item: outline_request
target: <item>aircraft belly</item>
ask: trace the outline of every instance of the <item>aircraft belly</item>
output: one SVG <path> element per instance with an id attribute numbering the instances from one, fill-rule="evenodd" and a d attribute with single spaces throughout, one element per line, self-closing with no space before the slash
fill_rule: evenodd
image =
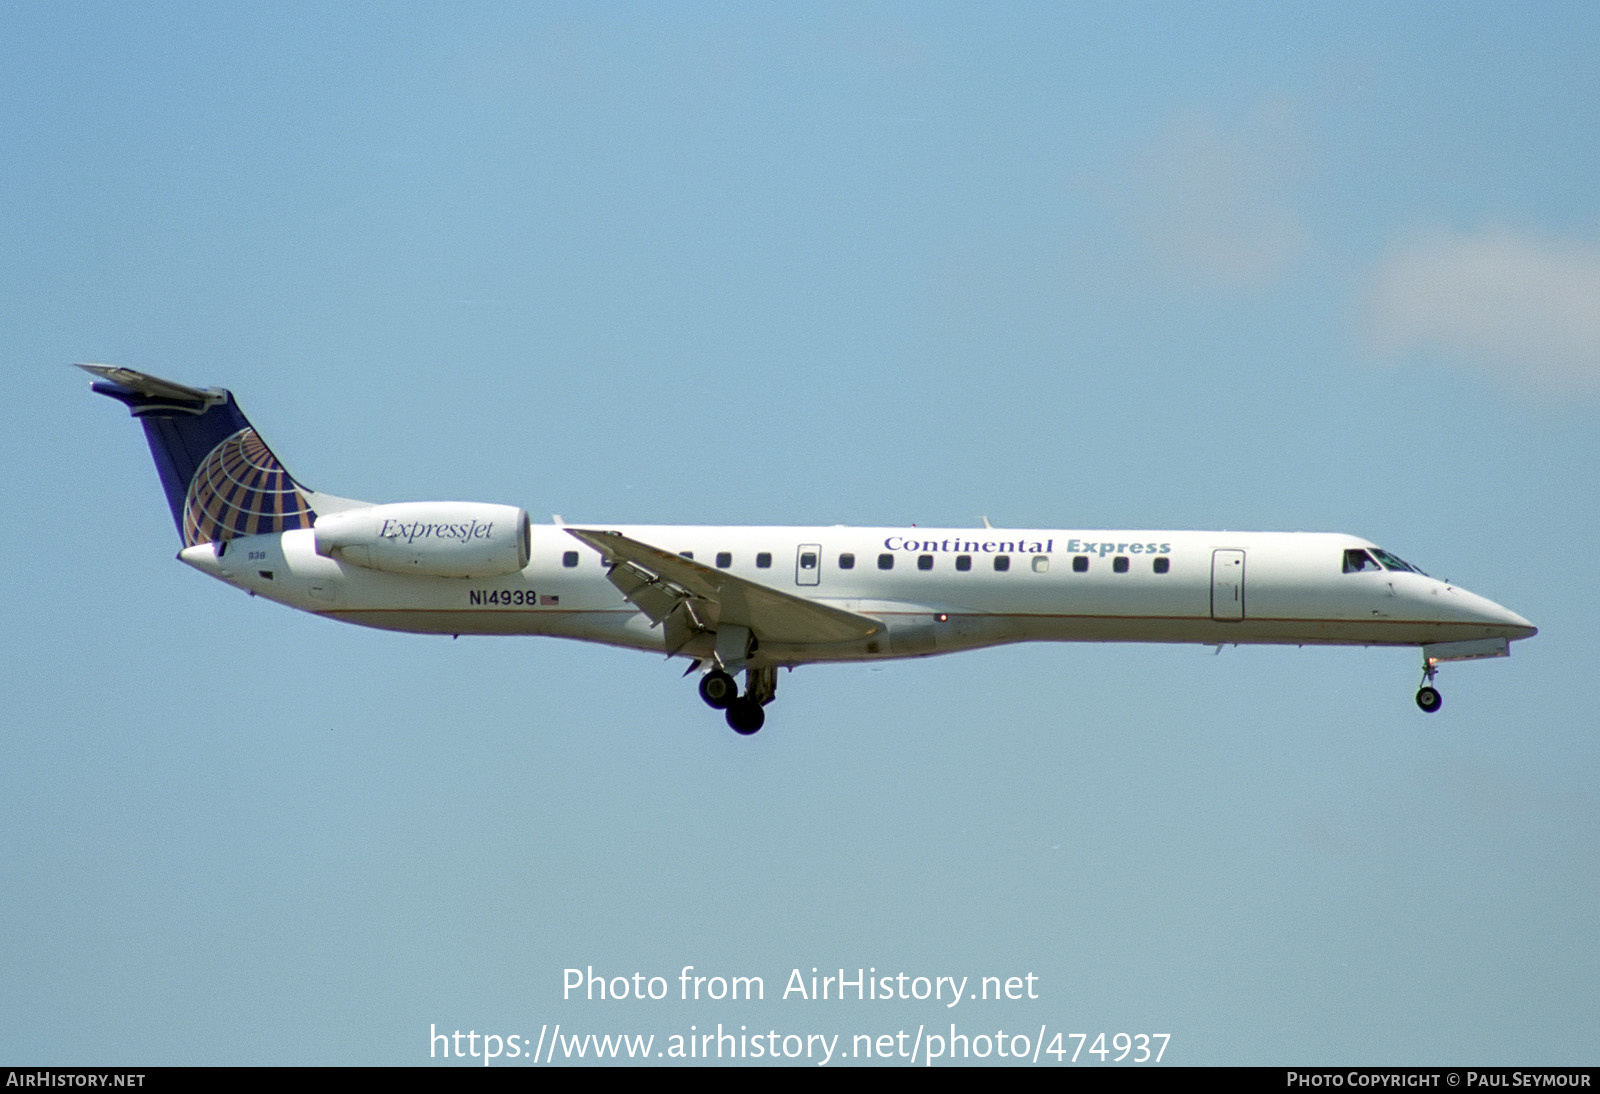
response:
<path id="1" fill-rule="evenodd" d="M 317 614 L 349 623 L 381 629 L 419 633 L 465 635 L 524 635 L 572 638 L 647 649 L 660 648 L 660 633 L 638 624 L 641 619 L 633 610 L 555 611 L 532 609 L 524 611 L 442 610 L 394 608 L 335 608 L 321 610 Z"/>
<path id="2" fill-rule="evenodd" d="M 888 616 L 887 640 L 785 650 L 784 663 L 818 660 L 856 660 L 923 656 L 1026 641 L 1187 643 L 1200 644 L 1320 644 L 1413 646 L 1433 642 L 1495 636 L 1495 629 L 1474 623 L 1394 619 L 1251 619 L 1223 622 L 1203 617 L 1084 615 L 951 615 L 942 620 L 926 615 L 900 620 Z"/>

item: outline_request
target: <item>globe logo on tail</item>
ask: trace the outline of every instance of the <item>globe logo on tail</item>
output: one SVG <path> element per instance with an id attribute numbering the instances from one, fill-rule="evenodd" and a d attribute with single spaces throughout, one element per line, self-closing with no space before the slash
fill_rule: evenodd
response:
<path id="1" fill-rule="evenodd" d="M 311 527 L 317 517 L 299 487 L 254 430 L 246 427 L 218 444 L 195 471 L 184 502 L 183 533 L 185 546 Z"/>

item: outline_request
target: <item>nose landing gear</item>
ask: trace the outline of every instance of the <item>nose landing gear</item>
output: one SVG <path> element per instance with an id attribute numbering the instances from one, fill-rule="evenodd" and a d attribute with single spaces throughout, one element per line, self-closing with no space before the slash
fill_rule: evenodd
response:
<path id="1" fill-rule="evenodd" d="M 1439 691 L 1432 685 L 1437 673 L 1437 661 L 1433 658 L 1425 656 L 1422 683 L 1416 695 L 1416 703 L 1424 713 L 1436 713 L 1442 707 L 1442 697 Z"/>

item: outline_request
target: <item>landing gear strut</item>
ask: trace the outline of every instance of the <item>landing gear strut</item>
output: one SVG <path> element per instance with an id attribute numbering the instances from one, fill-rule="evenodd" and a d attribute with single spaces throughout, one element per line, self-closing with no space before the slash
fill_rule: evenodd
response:
<path id="1" fill-rule="evenodd" d="M 1425 656 L 1422 683 L 1416 695 L 1416 703 L 1424 713 L 1436 713 L 1442 706 L 1442 697 L 1439 691 L 1432 685 L 1437 673 L 1437 661 Z"/>

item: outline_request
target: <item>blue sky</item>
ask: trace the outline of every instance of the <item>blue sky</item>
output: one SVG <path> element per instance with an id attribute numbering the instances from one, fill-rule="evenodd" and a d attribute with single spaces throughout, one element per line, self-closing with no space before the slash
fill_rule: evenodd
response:
<path id="1" fill-rule="evenodd" d="M 1 436 L 8 709 L 0 861 L 0 1060 L 18 1063 L 422 1063 L 430 1030 L 683 1033 L 716 1025 L 874 1036 L 916 1026 L 1172 1034 L 1167 1059 L 1187 1063 L 1594 1063 L 1598 1030 L 1596 722 L 1586 690 L 1600 646 L 1586 565 L 1600 455 L 1600 150 L 1593 125 L 1600 19 L 1591 6 L 973 5 L 60 5 L 0 10 L 0 308 L 16 416 Z M 1401 651 L 1060 646 L 786 674 L 762 734 L 740 740 L 658 659 L 542 640 L 442 640 L 341 627 L 243 597 L 171 561 L 178 545 L 137 427 L 66 364 L 99 360 L 231 391 L 289 467 L 312 488 L 363 499 L 472 498 L 592 521 L 1277 529 L 1357 533 L 1528 616 L 1542 631 L 1506 661 L 1448 667 L 1439 716 L 1414 709 L 1417 657 Z M 776 998 L 792 968 L 1038 977 L 1040 998 L 954 1013 L 923 1003 L 810 1004 Z M 562 1000 L 564 968 L 673 977 L 682 966 L 766 979 L 760 1004 Z"/>

